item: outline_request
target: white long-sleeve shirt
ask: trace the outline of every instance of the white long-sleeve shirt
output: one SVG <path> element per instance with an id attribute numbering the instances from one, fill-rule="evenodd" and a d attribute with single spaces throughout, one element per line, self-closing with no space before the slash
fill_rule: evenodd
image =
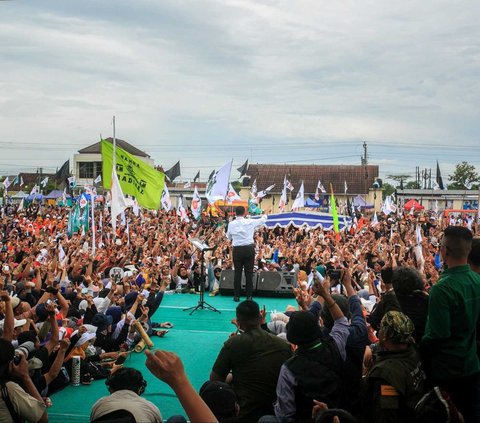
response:
<path id="1" fill-rule="evenodd" d="M 231 240 L 234 247 L 240 246 L 244 246 L 254 244 L 253 236 L 256 229 L 264 224 L 267 220 L 267 216 L 263 216 L 258 219 L 246 219 L 243 217 L 238 217 L 233 221 L 229 223 L 227 233 L 227 238 Z"/>

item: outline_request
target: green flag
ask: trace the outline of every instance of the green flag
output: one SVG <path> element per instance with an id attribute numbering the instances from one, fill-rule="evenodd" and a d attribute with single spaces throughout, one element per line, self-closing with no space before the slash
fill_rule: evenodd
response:
<path id="1" fill-rule="evenodd" d="M 68 226 L 68 236 L 70 237 L 74 234 L 78 232 L 78 231 L 81 226 L 80 220 L 81 214 L 79 202 L 77 201 L 76 205 L 72 208 L 69 215 Z"/>
<path id="2" fill-rule="evenodd" d="M 336 238 L 338 241 L 339 237 L 339 225 L 338 214 L 336 208 L 336 203 L 333 191 L 332 185 L 330 183 L 331 195 L 330 201 L 331 205 L 331 210 L 333 219 L 334 227 L 334 231 L 336 235 Z"/>
<path id="3" fill-rule="evenodd" d="M 164 186 L 164 173 L 158 171 L 137 157 L 132 155 L 119 147 L 116 147 L 116 170 L 121 188 L 124 194 L 128 194 L 134 196 L 140 206 L 149 209 L 158 209 L 160 206 L 160 201 Z M 101 140 L 102 158 L 102 179 L 104 188 L 110 189 L 111 185 L 113 158 L 113 145 L 105 140 Z"/>

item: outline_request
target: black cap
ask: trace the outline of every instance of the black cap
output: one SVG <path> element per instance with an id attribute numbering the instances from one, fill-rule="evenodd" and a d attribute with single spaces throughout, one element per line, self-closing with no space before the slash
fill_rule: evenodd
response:
<path id="1" fill-rule="evenodd" d="M 234 417 L 236 413 L 236 402 L 237 402 L 235 393 L 232 387 L 228 383 L 217 381 L 207 381 L 202 386 L 199 392 L 200 396 L 218 419 L 228 417 Z"/>
<path id="2" fill-rule="evenodd" d="M 91 322 L 93 326 L 95 326 L 100 330 L 102 330 L 111 325 L 113 321 L 113 317 L 109 315 L 106 315 L 101 313 L 97 313 L 93 318 Z"/>
<path id="3" fill-rule="evenodd" d="M 321 329 L 318 322 L 318 318 L 308 311 L 299 311 L 292 314 L 287 325 L 287 340 L 292 343 L 298 345 L 302 345 L 311 343 L 320 338 L 321 338 Z"/>

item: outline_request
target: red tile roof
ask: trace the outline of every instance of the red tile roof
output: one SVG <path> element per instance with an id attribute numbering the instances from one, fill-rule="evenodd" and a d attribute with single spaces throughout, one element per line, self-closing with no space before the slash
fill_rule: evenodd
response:
<path id="1" fill-rule="evenodd" d="M 344 182 L 347 181 L 348 191 L 348 195 L 367 194 L 379 174 L 379 169 L 378 165 L 369 165 L 365 166 L 357 165 L 283 165 L 261 164 L 250 164 L 247 173 L 251 180 L 249 186 L 255 178 L 257 181 L 257 189 L 260 191 L 273 184 L 276 184 L 271 193 L 280 193 L 283 188 L 283 183 L 285 175 L 290 175 L 290 181 L 294 187 L 294 195 L 300 187 L 302 180 L 304 181 L 305 194 L 314 194 L 319 179 L 327 191 L 329 191 L 330 182 L 335 193 L 340 194 L 344 193 Z"/>

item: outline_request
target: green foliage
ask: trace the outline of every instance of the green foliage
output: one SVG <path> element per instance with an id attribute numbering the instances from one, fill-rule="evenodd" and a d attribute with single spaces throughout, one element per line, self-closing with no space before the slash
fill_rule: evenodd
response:
<path id="1" fill-rule="evenodd" d="M 401 183 L 402 180 L 404 182 L 404 188 L 406 183 L 411 176 L 407 174 L 390 174 L 392 175 L 387 175 L 387 179 L 390 179 L 396 182 L 397 182 L 397 188 L 400 187 Z"/>
<path id="2" fill-rule="evenodd" d="M 459 190 L 470 189 L 478 189 L 478 182 L 480 182 L 480 177 L 476 170 L 474 166 L 470 164 L 465 161 L 461 162 L 463 163 L 458 163 L 455 168 L 454 172 L 449 176 L 449 181 L 452 181 L 448 185 L 448 189 L 450 190 L 461 189 Z"/>
<path id="3" fill-rule="evenodd" d="M 410 181 L 405 184 L 405 189 L 420 189 L 420 184 L 415 181 Z"/>
<path id="4" fill-rule="evenodd" d="M 383 191 L 382 195 L 384 200 L 387 196 L 388 196 L 394 193 L 396 189 L 392 184 L 387 183 L 383 183 Z"/>
<path id="5" fill-rule="evenodd" d="M 237 195 L 240 191 L 242 187 L 242 182 L 237 180 L 238 181 L 235 181 L 231 182 L 232 186 L 237 193 Z"/>

